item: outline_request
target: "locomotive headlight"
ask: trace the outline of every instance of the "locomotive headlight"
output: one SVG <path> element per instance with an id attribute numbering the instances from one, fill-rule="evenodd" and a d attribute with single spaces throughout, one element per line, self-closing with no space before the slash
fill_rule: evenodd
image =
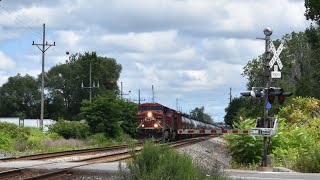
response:
<path id="1" fill-rule="evenodd" d="M 147 115 L 150 119 L 153 115 L 152 112 L 149 111 L 147 114 Z"/>
<path id="2" fill-rule="evenodd" d="M 141 126 L 143 129 L 145 125 L 143 124 Z"/>
<path id="3" fill-rule="evenodd" d="M 158 124 L 155 123 L 154 126 L 156 128 L 158 128 Z"/>

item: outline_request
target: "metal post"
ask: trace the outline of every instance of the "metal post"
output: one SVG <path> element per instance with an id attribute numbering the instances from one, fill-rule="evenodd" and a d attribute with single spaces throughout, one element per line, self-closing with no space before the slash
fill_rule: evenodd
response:
<path id="1" fill-rule="evenodd" d="M 81 88 L 84 89 L 89 89 L 89 99 L 91 103 L 92 101 L 92 94 L 93 88 L 99 88 L 99 80 L 96 85 L 96 83 L 93 83 L 92 85 L 92 59 L 90 60 L 89 69 L 89 85 L 88 87 L 84 87 L 83 83 L 82 81 Z"/>
<path id="2" fill-rule="evenodd" d="M 121 81 L 121 90 L 120 97 L 122 101 L 123 98 L 123 83 Z"/>
<path id="3" fill-rule="evenodd" d="M 135 100 L 132 101 L 138 101 L 139 105 L 141 104 L 141 101 L 145 101 L 145 99 L 141 99 L 140 92 L 140 90 L 138 90 L 138 100 L 133 99 Z"/>
<path id="4" fill-rule="evenodd" d="M 154 86 L 152 84 L 152 103 L 154 103 Z"/>
<path id="5" fill-rule="evenodd" d="M 92 74 L 92 69 L 91 60 L 90 63 L 90 67 L 89 74 L 90 72 L 89 79 L 89 85 L 90 89 L 89 87 L 90 95 L 90 99 L 89 97 L 91 103 L 92 101 L 92 77 L 91 72 Z"/>
<path id="6" fill-rule="evenodd" d="M 41 83 L 41 107 L 40 124 L 40 128 L 43 129 L 43 125 L 44 113 L 44 67 L 45 53 L 46 52 L 42 51 L 42 66 Z M 45 48 L 45 24 L 43 24 L 43 37 L 42 50 L 46 49 Z"/>
<path id="7" fill-rule="evenodd" d="M 264 81 L 265 85 L 263 101 L 264 111 L 263 119 L 265 128 L 268 128 L 268 123 L 269 125 L 268 118 L 268 108 L 267 110 L 266 105 L 268 102 L 268 92 L 270 76 L 269 63 L 271 54 L 270 53 L 269 45 L 271 40 L 270 35 L 271 37 L 272 32 L 271 28 L 266 28 L 265 30 L 264 28 L 265 40 L 265 53 L 266 57 L 264 61 Z M 262 161 L 262 167 L 267 167 L 268 165 L 268 153 L 270 137 L 264 137 L 264 151 Z"/>

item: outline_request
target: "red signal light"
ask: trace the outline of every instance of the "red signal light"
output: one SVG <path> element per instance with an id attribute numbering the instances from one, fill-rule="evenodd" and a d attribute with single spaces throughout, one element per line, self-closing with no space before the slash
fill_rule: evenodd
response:
<path id="1" fill-rule="evenodd" d="M 278 95 L 278 100 L 279 104 L 283 105 L 281 104 L 283 104 L 285 100 L 285 96 L 284 95 L 280 95 L 279 97 Z"/>
<path id="2" fill-rule="evenodd" d="M 269 103 L 272 104 L 274 102 L 275 98 L 275 96 L 273 96 L 269 95 L 268 98 Z"/>

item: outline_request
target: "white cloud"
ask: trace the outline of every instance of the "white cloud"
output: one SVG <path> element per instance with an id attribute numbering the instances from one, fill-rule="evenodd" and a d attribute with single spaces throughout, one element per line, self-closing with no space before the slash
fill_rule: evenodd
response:
<path id="1" fill-rule="evenodd" d="M 8 70 L 13 69 L 16 65 L 16 64 L 12 58 L 0 51 L 0 70 Z"/>

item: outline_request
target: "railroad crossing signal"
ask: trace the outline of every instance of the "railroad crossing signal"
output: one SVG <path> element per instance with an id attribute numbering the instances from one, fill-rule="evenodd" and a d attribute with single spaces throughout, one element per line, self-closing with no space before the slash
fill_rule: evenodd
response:
<path id="1" fill-rule="evenodd" d="M 270 68 L 271 67 L 273 66 L 276 61 L 278 65 L 280 70 L 283 68 L 282 62 L 281 61 L 279 57 L 279 56 L 283 49 L 283 45 L 282 42 L 276 51 L 276 49 L 272 41 L 270 41 L 269 46 L 269 48 L 273 54 L 273 56 L 269 63 Z"/>
<path id="2" fill-rule="evenodd" d="M 274 102 L 275 96 L 278 96 L 278 100 L 279 104 L 283 104 L 285 100 L 285 97 L 288 97 L 292 95 L 292 92 L 284 92 L 284 90 L 282 88 L 278 87 L 270 87 L 268 90 L 268 101 L 271 105 Z"/>

